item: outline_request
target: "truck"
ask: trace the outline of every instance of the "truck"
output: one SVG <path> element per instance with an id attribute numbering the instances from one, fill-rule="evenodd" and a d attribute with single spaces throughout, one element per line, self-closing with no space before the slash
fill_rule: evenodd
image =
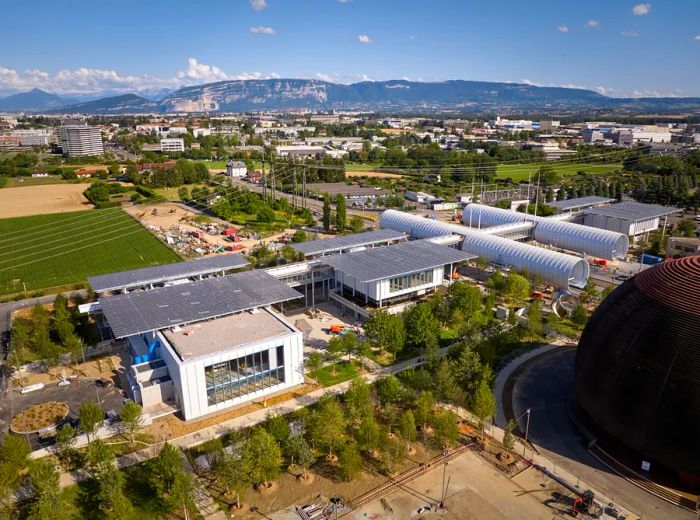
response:
<path id="1" fill-rule="evenodd" d="M 664 260 L 663 258 L 658 256 L 652 255 L 645 253 L 643 253 L 641 257 L 641 263 L 645 265 L 654 265 L 663 262 Z"/>

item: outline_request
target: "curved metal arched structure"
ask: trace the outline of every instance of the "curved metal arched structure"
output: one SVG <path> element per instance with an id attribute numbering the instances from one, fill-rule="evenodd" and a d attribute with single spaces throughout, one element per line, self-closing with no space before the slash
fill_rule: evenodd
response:
<path id="1" fill-rule="evenodd" d="M 629 240 L 627 236 L 621 233 L 591 227 L 551 218 L 525 214 L 478 204 L 470 204 L 463 210 L 462 219 L 464 224 L 473 228 L 497 226 L 518 222 L 532 221 L 535 225 L 533 236 L 536 241 L 564 249 L 606 259 L 622 258 L 626 256 L 629 245 Z"/>
<path id="2" fill-rule="evenodd" d="M 483 257 L 490 261 L 512 266 L 517 269 L 541 276 L 546 281 L 566 290 L 571 286 L 582 288 L 585 284 L 589 275 L 589 266 L 583 259 L 481 232 L 461 226 L 437 221 L 394 210 L 387 210 L 381 214 L 380 227 L 407 233 L 416 238 L 426 238 L 451 234 L 457 234 L 464 237 L 461 249 L 472 254 Z"/>

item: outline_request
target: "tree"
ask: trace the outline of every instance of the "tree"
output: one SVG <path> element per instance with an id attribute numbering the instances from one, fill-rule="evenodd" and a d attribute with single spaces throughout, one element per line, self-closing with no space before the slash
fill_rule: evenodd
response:
<path id="1" fill-rule="evenodd" d="M 696 226 L 694 221 L 686 219 L 679 222 L 677 226 L 676 230 L 680 235 L 684 237 L 688 237 L 692 238 L 695 237 Z"/>
<path id="2" fill-rule="evenodd" d="M 372 406 L 370 387 L 364 379 L 358 375 L 354 377 L 348 389 L 343 396 L 346 409 L 350 418 L 354 420 L 364 416 L 371 412 Z"/>
<path id="3" fill-rule="evenodd" d="M 470 345 L 465 345 L 457 359 L 451 363 L 450 368 L 451 368 L 455 379 L 465 393 L 470 403 L 473 398 L 474 394 L 483 375 L 483 366 L 479 355 Z"/>
<path id="4" fill-rule="evenodd" d="M 286 443 L 289 437 L 289 424 L 285 416 L 280 414 L 275 415 L 268 415 L 265 425 L 265 429 L 270 433 L 278 444 L 282 446 Z"/>
<path id="5" fill-rule="evenodd" d="M 516 300 L 522 300 L 528 297 L 531 291 L 531 286 L 529 281 L 523 276 L 516 273 L 510 272 L 505 281 L 505 293 Z"/>
<path id="6" fill-rule="evenodd" d="M 31 330 L 30 321 L 22 318 L 15 318 L 12 323 L 10 347 L 11 351 L 9 359 L 9 362 L 18 368 L 23 364 L 26 358 L 26 353 L 30 346 L 30 336 Z"/>
<path id="7" fill-rule="evenodd" d="M 320 400 L 318 404 L 318 408 L 311 414 L 309 423 L 307 426 L 310 438 L 316 447 L 327 450 L 329 455 L 332 455 L 334 448 L 340 440 L 345 432 L 346 422 L 343 412 L 336 398 L 330 395 L 326 394 Z"/>
<path id="8" fill-rule="evenodd" d="M 382 432 L 377 423 L 373 414 L 369 413 L 363 418 L 357 432 L 357 439 L 361 447 L 370 453 L 379 448 L 379 444 L 382 436 Z"/>
<path id="9" fill-rule="evenodd" d="M 349 361 L 352 354 L 354 354 L 357 350 L 358 343 L 357 339 L 357 335 L 353 332 L 348 332 L 340 336 L 340 346 L 343 353 L 347 354 Z"/>
<path id="10" fill-rule="evenodd" d="M 337 374 L 337 368 L 335 364 L 339 359 L 343 351 L 343 347 L 340 336 L 335 336 L 329 340 L 326 349 L 326 354 L 329 359 L 333 364 L 331 368 L 332 368 L 332 374 L 335 375 Z"/>
<path id="11" fill-rule="evenodd" d="M 479 419 L 482 432 L 482 442 L 484 435 L 486 419 L 492 417 L 496 411 L 496 400 L 487 379 L 484 377 L 480 382 L 477 388 L 474 396 L 473 411 Z"/>
<path id="12" fill-rule="evenodd" d="M 196 498 L 196 489 L 193 475 L 185 471 L 181 471 L 176 474 L 171 491 L 169 501 L 173 506 L 176 511 L 182 511 L 185 519 L 192 516 L 197 515 L 198 511 L 195 500 Z"/>
<path id="13" fill-rule="evenodd" d="M 357 233 L 361 232 L 364 227 L 364 223 L 361 217 L 357 216 L 353 216 L 350 220 L 349 223 L 349 227 L 352 232 L 353 233 Z"/>
<path id="14" fill-rule="evenodd" d="M 251 483 L 250 469 L 246 461 L 237 458 L 225 451 L 220 451 L 215 457 L 212 466 L 212 468 L 218 482 L 224 487 L 226 495 L 229 496 L 234 492 L 236 496 L 236 507 L 240 509 L 240 495 Z"/>
<path id="15" fill-rule="evenodd" d="M 434 379 L 434 387 L 438 398 L 444 401 L 451 402 L 455 402 L 459 400 L 460 394 L 460 387 L 455 379 L 448 360 L 443 358 L 438 364 L 436 369 L 433 375 Z"/>
<path id="16" fill-rule="evenodd" d="M 306 364 L 312 372 L 320 369 L 323 363 L 323 360 L 321 354 L 317 352 L 312 352 L 308 357 Z"/>
<path id="17" fill-rule="evenodd" d="M 124 430 L 129 436 L 130 444 L 133 445 L 135 441 L 136 434 L 143 424 L 142 407 L 133 401 L 128 401 L 124 406 L 120 415 L 121 420 L 121 424 Z"/>
<path id="18" fill-rule="evenodd" d="M 393 375 L 380 378 L 376 383 L 376 387 L 380 402 L 384 406 L 396 404 L 400 403 L 405 393 L 405 391 L 399 380 Z"/>
<path id="19" fill-rule="evenodd" d="M 435 403 L 432 392 L 428 391 L 422 391 L 416 400 L 415 407 L 415 420 L 425 428 L 431 417 L 433 408 Z"/>
<path id="20" fill-rule="evenodd" d="M 411 410 L 407 410 L 406 412 L 402 414 L 399 430 L 400 437 L 406 442 L 407 449 L 410 449 L 410 443 L 416 440 L 416 427 L 414 414 Z"/>
<path id="21" fill-rule="evenodd" d="M 56 441 L 57 451 L 60 457 L 64 459 L 68 457 L 76 442 L 76 433 L 74 429 L 70 424 L 66 424 L 56 432 Z"/>
<path id="22" fill-rule="evenodd" d="M 104 419 L 104 413 L 97 403 L 89 401 L 80 405 L 79 410 L 80 428 L 88 434 L 88 439 L 96 433 L 98 425 L 102 423 Z"/>
<path id="23" fill-rule="evenodd" d="M 587 322 L 587 316 L 586 311 L 584 306 L 579 302 L 574 308 L 570 318 L 573 323 L 577 325 L 582 326 Z"/>
<path id="24" fill-rule="evenodd" d="M 290 438 L 287 444 L 287 451 L 292 462 L 303 469 L 303 476 L 305 480 L 307 477 L 307 471 L 309 467 L 315 463 L 316 459 L 310 447 L 302 435 L 297 435 Z"/>
<path id="25" fill-rule="evenodd" d="M 184 471 L 184 466 L 183 461 L 178 449 L 167 442 L 165 442 L 157 457 L 151 459 L 150 464 L 154 480 L 155 487 L 163 489 L 166 493 L 170 493 L 175 482 L 175 478 L 180 472 Z"/>
<path id="26" fill-rule="evenodd" d="M 180 200 L 185 202 L 189 200 L 191 196 L 190 194 L 190 190 L 189 188 L 185 186 L 181 186 L 178 190 L 178 197 Z"/>
<path id="27" fill-rule="evenodd" d="M 437 345 L 441 327 L 440 323 L 432 313 L 429 306 L 425 304 L 417 304 L 404 313 L 404 324 L 406 341 L 409 345 L 426 350 Z"/>
<path id="28" fill-rule="evenodd" d="M 336 228 L 338 232 L 343 232 L 346 228 L 346 202 L 345 197 L 341 194 L 337 194 L 336 199 L 336 219 L 335 217 Z"/>
<path id="29" fill-rule="evenodd" d="M 433 420 L 433 426 L 436 444 L 441 448 L 447 448 L 453 446 L 456 442 L 459 435 L 459 431 L 455 414 L 442 408 L 435 416 Z"/>
<path id="30" fill-rule="evenodd" d="M 511 419 L 508 422 L 504 430 L 503 440 L 503 444 L 506 450 L 512 451 L 515 445 L 515 437 L 513 433 L 515 429 L 516 425 L 515 426 L 515 421 Z"/>
<path id="31" fill-rule="evenodd" d="M 529 307 L 527 316 L 528 320 L 527 327 L 529 332 L 533 334 L 538 335 L 542 333 L 542 316 L 539 299 L 535 298 L 531 303 Z"/>
<path id="32" fill-rule="evenodd" d="M 6 463 L 10 464 L 18 470 L 24 469 L 27 465 L 28 457 L 31 451 L 29 444 L 24 438 L 18 435 L 8 433 L 3 435 L 2 442 L 0 445 L 0 462 Z"/>
<path id="33" fill-rule="evenodd" d="M 14 505 L 13 495 L 19 487 L 22 480 L 20 469 L 8 462 L 0 461 L 0 502 L 5 510 L 6 509 L 11 510 Z"/>
<path id="34" fill-rule="evenodd" d="M 482 309 L 482 299 L 481 292 L 479 288 L 462 281 L 457 281 L 448 287 L 447 296 L 451 310 L 460 310 L 468 317 Z"/>
<path id="35" fill-rule="evenodd" d="M 322 224 L 325 232 L 329 232 L 331 228 L 331 202 L 329 194 L 324 194 L 323 203 L 323 207 Z"/>
<path id="36" fill-rule="evenodd" d="M 281 450 L 274 437 L 261 427 L 255 427 L 243 451 L 243 458 L 250 469 L 251 480 L 255 484 L 261 484 L 265 487 L 268 487 L 268 481 L 279 477 L 282 460 Z"/>
<path id="37" fill-rule="evenodd" d="M 114 451 L 100 439 L 96 439 L 89 445 L 85 455 L 86 466 L 92 477 L 97 479 L 108 471 L 108 469 L 114 465 L 115 457 Z"/>
<path id="38" fill-rule="evenodd" d="M 103 473 L 96 478 L 99 486 L 97 497 L 100 503 L 100 509 L 109 520 L 130 520 L 133 516 L 133 507 L 130 501 L 123 493 L 124 476 L 113 464 L 105 469 Z"/>
<path id="39" fill-rule="evenodd" d="M 393 360 L 396 354 L 403 348 L 405 335 L 404 324 L 401 318 L 396 315 L 390 315 L 386 311 L 380 310 L 371 315 L 365 324 L 365 334 L 373 347 L 383 352 L 390 352 L 392 355 Z"/>
<path id="40" fill-rule="evenodd" d="M 343 480 L 350 481 L 355 479 L 359 475 L 362 470 L 362 460 L 358 449 L 355 443 L 350 442 L 345 445 L 339 454 L 339 465 L 338 474 Z"/>
<path id="41" fill-rule="evenodd" d="M 40 459 L 33 462 L 30 467 L 29 475 L 34 496 L 29 509 L 29 514 L 27 518 L 31 520 L 54 520 L 66 517 L 62 506 L 61 493 L 59 482 L 59 475 L 51 461 L 47 459 Z"/>

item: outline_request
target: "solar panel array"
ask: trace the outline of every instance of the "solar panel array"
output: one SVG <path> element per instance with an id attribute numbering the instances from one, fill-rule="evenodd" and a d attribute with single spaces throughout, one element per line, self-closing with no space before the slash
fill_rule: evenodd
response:
<path id="1" fill-rule="evenodd" d="M 206 258 L 127 271 L 89 277 L 88 281 L 94 291 L 99 292 L 113 291 L 131 287 L 146 285 L 154 283 L 159 283 L 180 278 L 191 277 L 209 274 L 224 270 L 236 269 L 247 265 L 248 261 L 241 254 L 224 254 Z"/>
<path id="2" fill-rule="evenodd" d="M 609 203 L 613 202 L 617 199 L 597 196 L 587 196 L 544 203 L 548 206 L 556 207 L 561 210 L 573 209 L 589 205 Z"/>
<path id="3" fill-rule="evenodd" d="M 415 241 L 346 254 L 327 257 L 323 262 L 361 282 L 366 282 L 398 276 L 453 263 L 461 262 L 474 258 L 474 255 L 458 250 L 433 243 L 428 240 Z"/>
<path id="4" fill-rule="evenodd" d="M 406 234 L 388 229 L 381 229 L 383 230 L 372 231 L 330 238 L 299 243 L 290 245 L 293 249 L 307 256 L 332 252 L 354 247 L 360 247 L 388 241 L 393 241 L 406 238 Z"/>
<path id="5" fill-rule="evenodd" d="M 183 285 L 158 288 L 151 290 L 100 298 L 99 304 L 116 338 L 122 338 L 132 335 L 232 314 L 264 306 L 299 298 L 303 295 L 276 279 L 264 271 L 252 270 L 225 276 L 196 281 Z"/>

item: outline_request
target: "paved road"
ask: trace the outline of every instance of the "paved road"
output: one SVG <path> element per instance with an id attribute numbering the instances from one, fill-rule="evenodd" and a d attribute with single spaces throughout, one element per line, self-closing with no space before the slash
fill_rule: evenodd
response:
<path id="1" fill-rule="evenodd" d="M 659 499 L 638 488 L 621 477 L 611 472 L 588 453 L 587 442 L 570 418 L 569 411 L 574 394 L 574 369 L 575 349 L 562 349 L 534 358 L 527 364 L 515 383 L 513 390 L 513 411 L 516 416 L 522 414 L 528 407 L 532 409 L 530 428 L 530 440 L 534 442 L 545 456 L 570 473 L 639 514 L 645 519 L 670 520 L 694 519 L 692 514 Z"/>
<path id="2" fill-rule="evenodd" d="M 48 295 L 35 298 L 31 298 L 27 299 L 0 304 L 0 332 L 10 331 L 11 314 L 20 309 L 33 306 L 38 303 L 43 304 L 52 303 L 57 295 Z M 86 290 L 79 290 L 64 293 L 62 294 L 68 298 L 77 295 L 84 297 L 88 294 Z"/>

